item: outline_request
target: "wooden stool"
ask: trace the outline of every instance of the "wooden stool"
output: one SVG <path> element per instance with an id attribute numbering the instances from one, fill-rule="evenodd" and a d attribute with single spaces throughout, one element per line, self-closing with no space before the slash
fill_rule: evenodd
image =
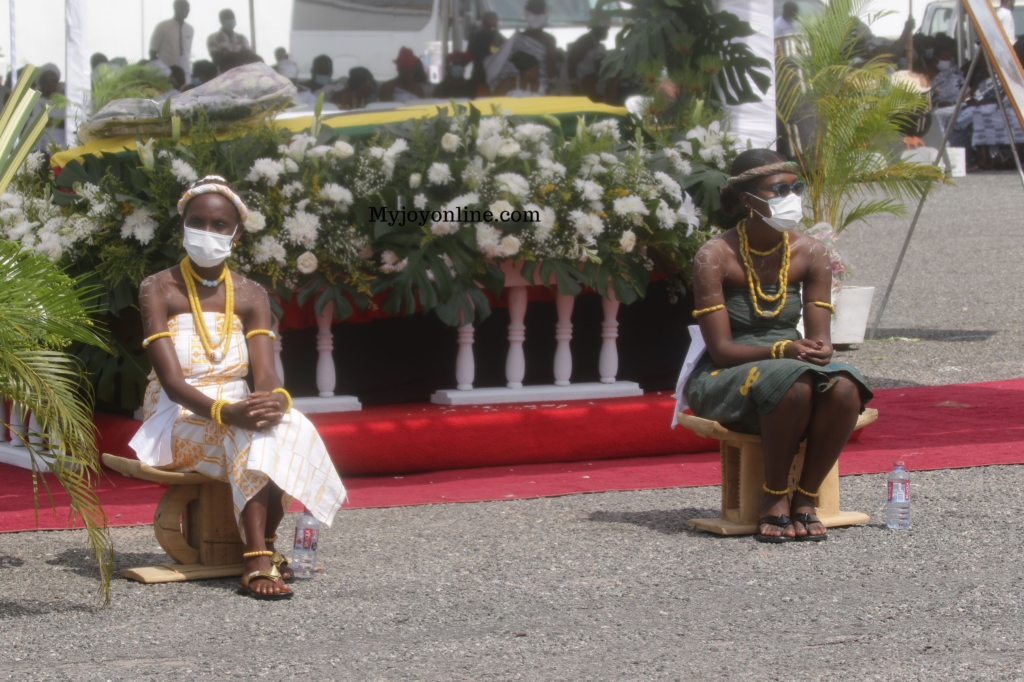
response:
<path id="1" fill-rule="evenodd" d="M 761 504 L 763 495 L 764 471 L 762 441 L 760 436 L 730 431 L 716 422 L 682 413 L 678 413 L 679 424 L 702 436 L 720 441 L 721 463 L 721 518 L 693 519 L 687 523 L 691 528 L 724 535 L 740 535 L 755 534 L 761 513 Z M 840 511 L 838 461 L 825 479 L 818 491 L 816 514 L 826 527 L 835 527 L 869 523 L 870 517 L 864 513 Z M 806 444 L 805 440 L 794 459 L 789 478 L 789 487 L 793 488 L 802 469 Z M 877 409 L 866 409 L 859 418 L 854 429 L 862 428 L 878 419 Z"/>
<path id="2" fill-rule="evenodd" d="M 231 490 L 228 484 L 195 472 L 173 472 L 156 469 L 139 461 L 103 454 L 102 461 L 108 467 L 126 476 L 171 485 L 160 500 L 154 515 L 154 532 L 161 547 L 176 563 L 121 570 L 120 576 L 144 583 L 160 583 L 237 576 L 244 572 L 243 556 L 244 546 L 240 537 L 234 515 Z"/>

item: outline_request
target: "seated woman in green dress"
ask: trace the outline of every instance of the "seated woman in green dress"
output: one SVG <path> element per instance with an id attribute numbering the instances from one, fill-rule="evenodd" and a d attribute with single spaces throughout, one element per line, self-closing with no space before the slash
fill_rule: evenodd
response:
<path id="1" fill-rule="evenodd" d="M 772 150 L 754 148 L 739 155 L 732 165 L 730 182 L 721 194 L 725 212 L 745 216 L 735 227 L 715 237 L 701 248 L 694 259 L 695 313 L 707 348 L 684 386 L 686 399 L 696 416 L 719 422 L 730 429 L 762 434 L 765 472 L 762 512 L 756 539 L 766 542 L 827 539 L 826 529 L 814 514 L 817 491 L 843 449 L 871 393 L 855 368 L 834 361 L 830 336 L 832 271 L 828 254 L 822 243 L 797 229 L 803 216 L 801 198 L 805 184 L 798 179 L 796 166 Z M 790 490 L 788 478 L 794 456 L 805 437 L 807 445 L 802 472 L 794 489 Z M 796 328 L 802 314 L 805 331 L 803 339 Z"/>

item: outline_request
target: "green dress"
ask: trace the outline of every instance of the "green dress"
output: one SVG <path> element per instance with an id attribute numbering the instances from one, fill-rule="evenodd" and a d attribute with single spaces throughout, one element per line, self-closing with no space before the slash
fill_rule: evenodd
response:
<path id="1" fill-rule="evenodd" d="M 716 421 L 730 429 L 750 433 L 760 433 L 760 417 L 772 412 L 792 385 L 807 372 L 811 372 L 815 389 L 819 392 L 827 391 L 837 382 L 839 373 L 845 373 L 857 384 L 864 405 L 873 397 L 859 372 L 853 366 L 836 362 L 823 366 L 793 359 L 769 359 L 721 369 L 714 364 L 709 353 L 705 352 L 696 365 L 684 389 L 687 400 L 695 416 Z M 725 288 L 724 293 L 733 339 L 738 344 L 770 348 L 780 340 L 797 340 L 802 337 L 796 328 L 801 316 L 802 307 L 799 284 L 788 287 L 786 304 L 781 314 L 774 318 L 762 318 L 755 314 L 748 288 Z M 770 296 L 777 291 L 777 285 L 762 287 Z M 769 309 L 774 311 L 775 305 L 768 303 Z"/>

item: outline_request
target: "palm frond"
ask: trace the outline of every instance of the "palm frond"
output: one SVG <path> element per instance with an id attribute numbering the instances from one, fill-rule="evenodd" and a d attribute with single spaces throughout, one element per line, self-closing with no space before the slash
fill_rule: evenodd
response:
<path id="1" fill-rule="evenodd" d="M 118 99 L 135 98 L 152 99 L 172 89 L 172 81 L 154 68 L 140 62 L 128 64 L 119 68 L 103 68 L 93 81 L 90 109 L 93 114 L 110 102 Z"/>

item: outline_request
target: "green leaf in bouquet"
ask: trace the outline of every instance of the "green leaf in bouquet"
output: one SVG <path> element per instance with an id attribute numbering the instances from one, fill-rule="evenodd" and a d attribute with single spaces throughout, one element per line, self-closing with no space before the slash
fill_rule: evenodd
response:
<path id="1" fill-rule="evenodd" d="M 318 273 L 303 285 L 300 288 L 296 294 L 296 298 L 297 304 L 301 307 L 305 306 L 309 299 L 323 289 L 327 282 L 324 276 Z"/>
<path id="2" fill-rule="evenodd" d="M 89 183 L 98 185 L 99 177 L 93 177 L 83 166 L 79 160 L 72 160 L 63 167 L 60 174 L 57 178 L 56 185 L 62 188 L 72 189 L 76 183 L 85 184 Z"/>

